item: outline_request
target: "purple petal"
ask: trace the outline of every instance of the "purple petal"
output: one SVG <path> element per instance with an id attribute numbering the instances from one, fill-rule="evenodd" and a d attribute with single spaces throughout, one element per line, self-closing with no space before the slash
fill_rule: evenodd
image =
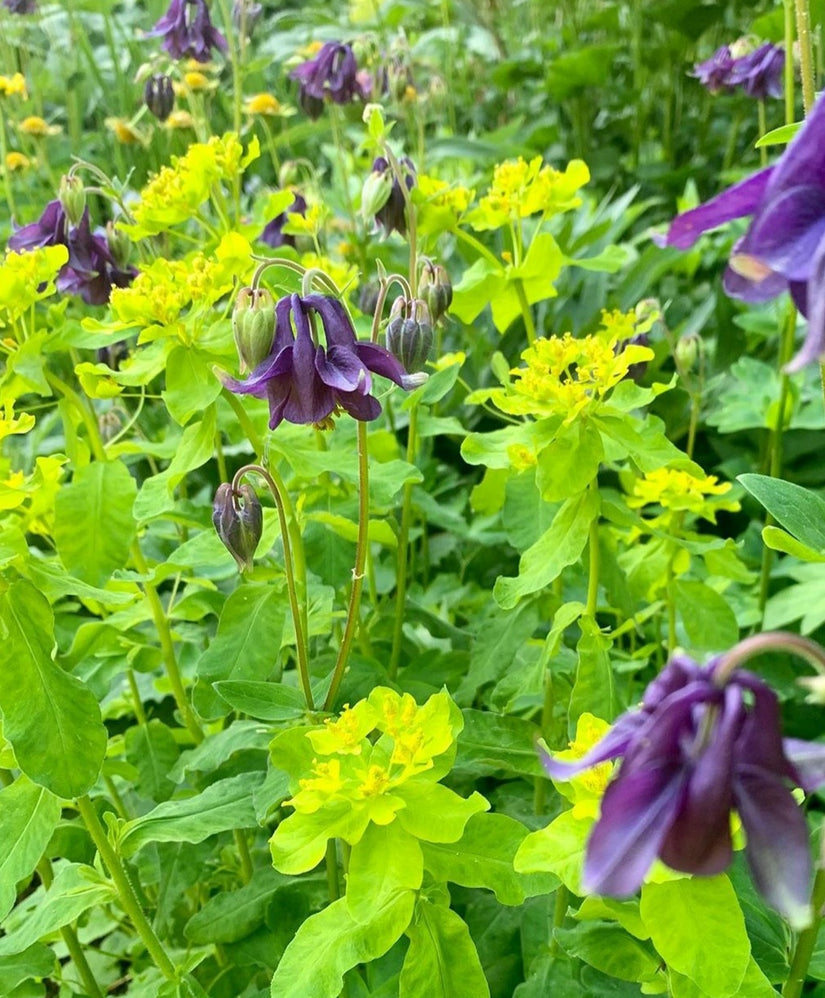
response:
<path id="1" fill-rule="evenodd" d="M 805 339 L 801 349 L 785 368 L 786 372 L 791 373 L 799 370 L 808 363 L 819 361 L 825 354 L 825 238 L 823 238 L 815 255 L 811 274 L 807 283 L 806 300 L 808 327 Z"/>
<path id="2" fill-rule="evenodd" d="M 789 279 L 807 280 L 811 272 L 813 257 L 825 231 L 825 188 L 808 184 L 783 190 L 763 204 L 741 244 L 740 252 L 752 256 Z"/>
<path id="3" fill-rule="evenodd" d="M 819 98 L 801 127 L 774 168 L 766 193 L 766 198 L 771 200 L 783 191 L 796 186 L 812 185 L 825 188 L 825 156 L 823 152 L 822 136 L 825 129 L 825 100 Z"/>
<path id="4" fill-rule="evenodd" d="M 753 304 L 766 302 L 777 297 L 788 289 L 788 282 L 783 275 L 768 270 L 765 277 L 748 277 L 737 271 L 731 264 L 726 268 L 723 279 L 723 287 L 727 295 Z M 733 248 L 732 259 L 736 257 L 736 247 Z M 741 244 L 741 239 L 737 245 Z"/>
<path id="5" fill-rule="evenodd" d="M 730 830 L 730 814 L 733 802 L 732 789 L 733 751 L 744 717 L 741 689 L 729 684 L 724 690 L 724 705 L 720 708 L 713 706 L 709 710 L 721 710 L 710 738 L 689 775 L 678 813 L 662 845 L 659 856 L 670 868 L 694 874 L 709 875 L 720 873 L 730 864 L 732 857 L 732 844 Z M 695 723 L 701 734 L 706 715 Z"/>
<path id="6" fill-rule="evenodd" d="M 775 167 L 770 167 L 759 172 L 727 189 L 712 199 L 676 217 L 671 224 L 665 240 L 665 245 L 685 249 L 691 247 L 702 233 L 734 219 L 753 214 L 763 199 Z"/>
<path id="7" fill-rule="evenodd" d="M 318 348 L 315 359 L 315 368 L 322 381 L 331 388 L 344 392 L 358 392 L 363 395 L 369 393 L 371 385 L 370 375 L 353 350 L 340 346 L 332 346 L 326 353 L 322 348 Z"/>
<path id="8" fill-rule="evenodd" d="M 790 763 L 794 772 L 794 780 L 806 793 L 810 793 L 825 785 L 825 744 L 797 739 L 786 738 L 783 742 L 784 755 Z"/>
<path id="9" fill-rule="evenodd" d="M 662 843 L 678 810 L 686 779 L 686 772 L 681 766 L 672 763 L 651 765 L 625 777 L 622 773 L 607 789 L 602 800 L 601 815 L 588 841 L 582 884 L 585 891 L 616 896 L 626 896 L 635 893 L 658 854 Z"/>
<path id="10" fill-rule="evenodd" d="M 370 421 L 375 419 L 380 415 L 382 408 L 379 402 L 371 395 L 364 395 L 358 392 L 338 392 L 337 400 L 341 407 L 354 418 L 361 421 Z"/>
<path id="11" fill-rule="evenodd" d="M 328 296 L 316 293 L 311 293 L 303 300 L 306 307 L 310 308 L 318 314 L 321 318 L 328 346 L 339 346 L 351 349 L 356 342 L 356 335 L 347 311 L 339 300 Z"/>
<path id="12" fill-rule="evenodd" d="M 747 838 L 745 853 L 756 888 L 776 910 L 786 917 L 794 928 L 801 928 L 810 922 L 810 897 L 812 868 L 807 825 L 802 812 L 781 778 L 757 767 L 748 765 L 739 768 L 734 790 L 736 806 L 744 826 Z"/>
<path id="13" fill-rule="evenodd" d="M 284 418 L 291 422 L 302 423 L 314 423 L 322 421 L 333 411 L 335 404 L 333 393 L 318 376 L 315 365 L 316 356 L 318 349 L 312 339 L 310 329 L 309 320 L 300 297 L 294 293 L 291 297 L 292 311 L 296 332 L 293 350 L 293 387 L 284 410 Z"/>
<path id="14" fill-rule="evenodd" d="M 401 362 L 387 350 L 379 345 L 368 342 L 358 342 L 355 349 L 360 360 L 369 370 L 378 375 L 384 377 L 405 388 L 405 381 L 407 373 Z"/>
<path id="15" fill-rule="evenodd" d="M 240 381 L 230 377 L 222 377 L 222 383 L 232 392 L 242 394 L 249 394 L 259 398 L 267 398 L 267 385 L 272 379 L 292 373 L 293 364 L 293 344 L 290 344 L 276 354 L 272 354 L 256 367 L 245 380 Z"/>
<path id="16" fill-rule="evenodd" d="M 623 713 L 600 740 L 584 756 L 577 760 L 559 760 L 552 757 L 543 747 L 539 746 L 540 761 L 547 774 L 555 780 L 565 781 L 594 766 L 604 762 L 613 760 L 624 754 L 631 741 L 648 720 L 648 715 L 641 710 Z"/>

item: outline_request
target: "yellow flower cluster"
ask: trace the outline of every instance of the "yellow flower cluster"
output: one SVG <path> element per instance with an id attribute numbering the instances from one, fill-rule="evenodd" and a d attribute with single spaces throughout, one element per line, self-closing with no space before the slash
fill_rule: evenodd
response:
<path id="1" fill-rule="evenodd" d="M 577 818 L 597 818 L 601 799 L 612 776 L 615 765 L 611 762 L 605 762 L 595 766 L 573 777 L 567 782 L 554 781 L 558 789 L 573 805 L 573 815 Z M 586 712 L 578 718 L 575 737 L 569 744 L 569 749 L 559 752 L 553 752 L 553 758 L 558 761 L 573 762 L 583 757 L 610 729 L 609 723 Z"/>
<path id="2" fill-rule="evenodd" d="M 63 129 L 58 125 L 49 125 L 41 116 L 28 116 L 21 121 L 18 126 L 19 131 L 29 136 L 39 138 L 51 136 L 59 134 Z"/>
<path id="3" fill-rule="evenodd" d="M 716 512 L 720 510 L 736 511 L 741 507 L 737 499 L 722 500 L 718 498 L 728 493 L 732 487 L 730 483 L 718 482 L 716 476 L 698 476 L 687 470 L 664 467 L 648 473 L 634 482 L 632 495 L 626 500 L 631 508 L 640 508 L 654 504 L 671 513 L 690 512 L 714 523 Z"/>
<path id="4" fill-rule="evenodd" d="M 61 268 L 68 260 L 68 249 L 63 245 L 39 248 L 24 253 L 8 252 L 0 262 L 0 326 L 4 325 L 4 318 L 14 320 L 28 310 L 33 303 L 55 292 L 54 280 Z"/>
<path id="5" fill-rule="evenodd" d="M 448 209 L 458 216 L 462 215 L 469 207 L 473 199 L 475 192 L 464 186 L 448 183 L 437 178 L 422 174 L 418 176 L 418 189 L 425 201 L 435 207 Z"/>
<path id="6" fill-rule="evenodd" d="M 570 423 L 594 402 L 598 402 L 624 377 L 632 366 L 653 358 L 653 352 L 647 347 L 632 343 L 621 347 L 622 342 L 633 335 L 636 328 L 634 313 L 603 312 L 601 328 L 595 334 L 579 338 L 573 337 L 569 332 L 560 337 L 538 339 L 521 354 L 526 366 L 511 370 L 514 381 L 508 389 L 494 390 L 488 393 L 489 398 L 503 411 L 514 415 L 563 416 L 565 423 Z"/>
<path id="7" fill-rule="evenodd" d="M 583 161 L 571 160 L 563 173 L 543 164 L 540 156 L 527 162 L 520 157 L 495 165 L 492 185 L 468 219 L 476 230 L 497 228 L 512 221 L 538 213 L 555 214 L 578 206 L 582 202 L 575 194 L 590 178 L 589 169 Z"/>
<path id="8" fill-rule="evenodd" d="M 379 687 L 352 708 L 346 706 L 338 720 L 328 720 L 324 727 L 306 732 L 315 754 L 310 774 L 299 781 L 299 790 L 287 803 L 300 813 L 313 814 L 326 805 L 342 799 L 354 802 L 378 799 L 386 794 L 386 821 L 401 804 L 390 793 L 411 778 L 433 768 L 435 758 L 447 751 L 454 743 L 458 731 L 447 693 L 435 694 L 420 708 L 411 695 Z M 371 740 L 369 735 L 377 735 L 377 740 Z"/>
<path id="9" fill-rule="evenodd" d="M 162 232 L 195 216 L 200 208 L 209 198 L 214 185 L 220 182 L 233 180 L 261 152 L 256 138 L 252 139 L 245 154 L 236 134 L 228 133 L 221 138 L 213 137 L 206 143 L 197 143 L 190 146 L 185 155 L 172 158 L 171 165 L 163 167 L 142 189 L 140 202 L 132 209 L 135 225 L 122 225 L 121 228 L 135 238 L 142 238 Z"/>
<path id="10" fill-rule="evenodd" d="M 0 97 L 13 96 L 18 96 L 25 100 L 28 98 L 27 88 L 25 78 L 21 73 L 17 72 L 11 76 L 0 75 Z"/>

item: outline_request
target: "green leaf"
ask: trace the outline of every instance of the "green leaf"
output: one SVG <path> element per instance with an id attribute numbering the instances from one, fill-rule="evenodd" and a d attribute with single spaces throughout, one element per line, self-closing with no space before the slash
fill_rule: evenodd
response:
<path id="1" fill-rule="evenodd" d="M 522 295 L 529 306 L 557 295 L 553 283 L 560 274 L 564 259 L 563 254 L 551 233 L 541 232 L 534 237 L 523 261 L 518 267 L 508 266 L 504 272 L 504 282 L 497 288 L 495 278 L 490 282 L 489 295 L 494 326 L 501 333 L 505 332 L 516 318 L 522 314 Z"/>
<path id="2" fill-rule="evenodd" d="M 396 896 L 383 906 L 376 906 L 371 920 L 365 923 L 357 923 L 348 912 L 346 898 L 340 898 L 302 924 L 280 961 L 271 982 L 271 998 L 338 998 L 342 990 L 344 973 L 359 964 L 371 962 L 386 953 L 409 925 L 415 902 L 415 894 L 411 891 Z"/>
<path id="3" fill-rule="evenodd" d="M 583 712 L 588 711 L 606 720 L 611 720 L 621 711 L 615 686 L 615 679 L 609 653 L 612 643 L 611 639 L 601 632 L 595 618 L 583 615 L 578 622 L 582 633 L 577 646 L 578 658 L 575 681 L 568 711 L 569 724 L 574 731 L 577 719 Z"/>
<path id="4" fill-rule="evenodd" d="M 417 839 L 404 830 L 397 821 L 385 826 L 369 825 L 360 839 L 352 848 L 347 876 L 346 898 L 348 911 L 355 921 L 362 924 L 370 921 L 375 908 L 389 904 L 398 893 L 421 888 L 424 870 L 421 846 Z"/>
<path id="5" fill-rule="evenodd" d="M 422 898 L 416 907 L 415 919 L 407 930 L 410 942 L 399 980 L 399 998 L 464 998 L 489 998 L 490 991 L 477 952 L 466 923 L 448 907 L 433 904 Z"/>
<path id="6" fill-rule="evenodd" d="M 539 727 L 522 718 L 466 708 L 463 712 L 465 725 L 458 739 L 458 751 L 455 767 L 471 771 L 476 776 L 497 773 L 513 773 L 529 777 L 542 776 L 543 772 L 534 745 L 540 734 Z"/>
<path id="7" fill-rule="evenodd" d="M 252 797 L 254 790 L 261 781 L 261 775 L 255 771 L 217 781 L 195 796 L 162 803 L 142 817 L 124 823 L 120 843 L 124 855 L 131 855 L 150 842 L 200 842 L 211 835 L 229 830 L 256 827 L 257 823 Z"/>
<path id="8" fill-rule="evenodd" d="M 615 451 L 617 457 L 630 457 L 642 471 L 653 471 L 675 460 L 683 459 L 684 455 L 666 437 L 662 421 L 648 413 L 643 421 L 631 414 L 622 412 L 618 409 L 604 404 L 597 414 L 592 417 L 602 434 L 613 445 L 611 449 L 605 444 L 608 455 L 612 457 L 611 450 Z"/>
<path id="9" fill-rule="evenodd" d="M 116 900 L 117 894 L 112 884 L 92 867 L 73 863 L 62 866 L 56 874 L 54 880 L 43 898 L 22 924 L 0 940 L 0 955 L 21 954 L 40 939 L 75 921 L 82 913 L 94 906 L 110 903 Z"/>
<path id="10" fill-rule="evenodd" d="M 23 982 L 33 978 L 39 980 L 54 974 L 56 958 L 52 950 L 41 944 L 36 943 L 19 953 L 6 956 L 0 956 L 0 994 L 12 995 L 16 987 Z"/>
<path id="11" fill-rule="evenodd" d="M 356 522 L 344 516 L 326 511 L 321 510 L 307 514 L 306 519 L 325 524 L 338 536 L 353 543 L 357 541 L 359 527 Z M 397 547 L 397 537 L 387 520 L 370 519 L 368 523 L 368 539 L 370 543 L 377 543 L 393 549 Z"/>
<path id="12" fill-rule="evenodd" d="M 309 871 L 319 864 L 324 856 L 328 839 L 339 837 L 353 845 L 362 837 L 369 823 L 369 812 L 364 808 L 354 808 L 352 802 L 344 800 L 335 802 L 314 813 L 292 813 L 279 824 L 270 841 L 270 850 L 274 867 L 282 873 L 295 875 Z"/>
<path id="13" fill-rule="evenodd" d="M 94 784 L 100 771 L 107 744 L 107 734 L 96 698 L 80 680 L 62 670 L 51 658 L 54 641 L 54 618 L 48 602 L 28 581 L 19 581 L 12 584 L 0 598 L 0 626 L 7 662 L 14 666 L 0 669 L 0 709 L 3 713 L 5 738 L 12 744 L 19 767 L 33 781 L 66 800 L 85 794 Z"/>
<path id="14" fill-rule="evenodd" d="M 475 792 L 465 799 L 443 784 L 430 782 L 425 777 L 409 780 L 394 791 L 395 795 L 403 799 L 406 806 L 399 811 L 396 818 L 405 830 L 417 838 L 430 842 L 454 842 L 460 838 L 469 819 L 475 814 L 488 809 L 490 805 L 483 796 Z"/>
<path id="15" fill-rule="evenodd" d="M 40 859 L 61 816 L 61 806 L 57 798 L 47 790 L 29 781 L 26 776 L 20 776 L 14 782 L 0 790 L 0 841 L 3 845 L 0 855 L 0 922 L 12 910 L 17 894 L 17 883 L 32 872 Z"/>
<path id="16" fill-rule="evenodd" d="M 180 346 L 173 347 L 166 361 L 166 390 L 161 393 L 170 414 L 177 423 L 184 425 L 196 414 L 205 410 L 219 396 L 223 386 L 212 370 L 215 358 L 191 346 Z"/>
<path id="17" fill-rule="evenodd" d="M 723 596 L 701 581 L 678 579 L 673 583 L 673 588 L 676 606 L 693 649 L 720 651 L 728 649 L 738 641 L 739 629 L 735 614 Z"/>
<path id="18" fill-rule="evenodd" d="M 263 753 L 268 749 L 272 734 L 269 728 L 257 721 L 249 720 L 236 720 L 232 724 L 213 734 L 194 747 L 182 753 L 170 773 L 170 778 L 177 783 L 183 783 L 190 772 L 212 773 L 237 752 L 245 750 L 256 750 Z"/>
<path id="19" fill-rule="evenodd" d="M 237 890 L 225 891 L 210 897 L 206 904 L 189 919 L 184 928 L 184 935 L 194 945 L 210 945 L 235 942 L 248 935 L 264 922 L 266 912 L 272 897 L 279 888 L 292 882 L 290 878 L 286 877 L 269 867 L 256 869 L 252 880 Z"/>
<path id="20" fill-rule="evenodd" d="M 755 959 L 751 957 L 744 977 L 739 988 L 735 993 L 734 998 L 776 998 L 777 992 L 769 980 L 762 971 Z M 668 976 L 672 998 L 716 998 L 702 990 L 689 978 L 670 969 Z"/>
<path id="21" fill-rule="evenodd" d="M 179 749 L 171 730 L 157 718 L 152 718 L 145 724 L 135 726 L 128 729 L 125 736 L 126 759 L 134 766 L 138 774 L 136 789 L 139 794 L 154 801 L 166 800 L 174 793 L 175 785 L 168 776 L 179 755 Z"/>
<path id="22" fill-rule="evenodd" d="M 460 281 L 454 287 L 453 298 L 450 308 L 450 314 L 455 316 L 465 323 L 472 323 L 485 307 L 500 290 L 504 282 L 503 267 L 482 257 L 475 261 L 463 274 Z"/>
<path id="23" fill-rule="evenodd" d="M 549 872 L 555 874 L 570 891 L 582 896 L 581 877 L 586 842 L 594 822 L 591 817 L 577 818 L 570 809 L 562 813 L 545 828 L 529 834 L 522 843 L 515 857 L 514 866 L 517 871 L 523 873 Z"/>
<path id="24" fill-rule="evenodd" d="M 216 418 L 215 409 L 213 405 L 204 414 L 204 419 L 187 426 L 183 431 L 174 456 L 166 470 L 146 480 L 141 487 L 134 504 L 134 517 L 141 523 L 154 519 L 173 509 L 175 504 L 173 494 L 176 487 L 187 474 L 205 464 L 213 455 L 215 444 Z"/>
<path id="25" fill-rule="evenodd" d="M 520 875 L 513 869 L 514 856 L 528 832 L 518 821 L 504 814 L 494 813 L 479 813 L 470 818 L 460 839 L 453 843 L 423 843 L 425 869 L 438 881 L 451 882 L 470 888 L 486 888 L 493 891 L 501 905 L 520 905 L 526 897 L 553 891 L 558 884 L 557 878 L 547 874 Z"/>
<path id="26" fill-rule="evenodd" d="M 672 969 L 690 979 L 703 991 L 715 998 L 727 998 L 737 994 L 748 967 L 750 956 L 750 944 L 745 927 L 744 917 L 733 888 L 728 878 L 722 875 L 713 877 L 684 878 L 659 884 L 644 884 L 641 896 L 641 915 L 657 950 Z"/>
<path id="27" fill-rule="evenodd" d="M 127 467 L 121 462 L 94 461 L 76 472 L 72 482 L 59 488 L 55 502 L 55 541 L 61 561 L 69 573 L 93 586 L 104 586 L 114 571 L 126 565 L 136 529 L 132 509 L 138 488 Z"/>
<path id="28" fill-rule="evenodd" d="M 228 711 L 221 699 L 209 685 L 219 681 L 264 681 L 271 675 L 278 665 L 287 608 L 287 597 L 280 587 L 244 582 L 228 597 L 222 611 L 216 635 L 198 662 L 197 669 L 199 682 L 195 690 L 194 705 L 204 717 L 213 718 L 225 715 Z"/>
<path id="29" fill-rule="evenodd" d="M 578 560 L 587 544 L 591 522 L 598 516 L 600 505 L 599 493 L 594 489 L 589 489 L 579 495 L 568 499 L 558 511 L 550 527 L 522 556 L 519 565 L 519 574 L 516 578 L 498 577 L 494 589 L 494 597 L 503 608 L 509 609 L 515 606 L 521 598 L 542 589 L 554 581 L 564 568 Z"/>
<path id="30" fill-rule="evenodd" d="M 222 680 L 214 684 L 216 692 L 235 710 L 263 721 L 286 721 L 300 718 L 306 713 L 306 701 L 303 693 L 295 688 L 276 683 L 270 683 L 245 680 Z"/>
<path id="31" fill-rule="evenodd" d="M 544 500 L 552 502 L 565 500 L 582 492 L 589 486 L 598 473 L 599 467 L 604 457 L 604 450 L 601 435 L 595 425 L 589 420 L 580 419 L 560 430 L 555 439 L 542 449 L 538 456 L 536 483 Z"/>
<path id="32" fill-rule="evenodd" d="M 797 539 L 818 553 L 825 554 L 825 500 L 809 490 L 792 483 L 762 475 L 744 474 L 737 478 L 744 488 L 760 502 L 776 521 Z"/>
<path id="33" fill-rule="evenodd" d="M 581 960 L 605 974 L 626 981 L 651 982 L 658 976 L 660 959 L 652 948 L 630 935 L 619 925 L 603 922 L 588 922 L 571 929 L 558 928 L 554 930 L 553 936 L 569 956 Z"/>
<path id="34" fill-rule="evenodd" d="M 535 603 L 527 602 L 512 611 L 503 611 L 493 604 L 488 616 L 480 623 L 471 647 L 470 666 L 455 696 L 457 703 L 470 703 L 485 684 L 498 680 L 512 665 L 512 649 L 521 647 L 532 635 L 538 623 L 539 611 Z"/>
<path id="35" fill-rule="evenodd" d="M 821 553 L 798 540 L 781 528 L 769 524 L 762 529 L 762 539 L 766 546 L 772 550 L 791 555 L 805 562 L 825 562 L 825 553 Z"/>

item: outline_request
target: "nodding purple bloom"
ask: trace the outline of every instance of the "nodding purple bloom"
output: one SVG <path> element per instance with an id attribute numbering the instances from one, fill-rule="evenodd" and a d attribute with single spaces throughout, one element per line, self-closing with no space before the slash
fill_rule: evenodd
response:
<path id="1" fill-rule="evenodd" d="M 7 8 L 11 13 L 18 14 L 32 14 L 37 12 L 37 5 L 36 0 L 3 0 L 3 6 Z"/>
<path id="2" fill-rule="evenodd" d="M 60 201 L 56 199 L 49 202 L 38 220 L 16 230 L 8 239 L 8 248 L 16 252 L 21 252 L 43 247 L 59 245 L 67 245 L 67 219 Z"/>
<path id="3" fill-rule="evenodd" d="M 304 216 L 307 209 L 307 202 L 301 194 L 296 193 L 293 202 L 287 209 L 276 216 L 266 225 L 259 237 L 260 241 L 273 248 L 278 248 L 285 245 L 294 247 L 296 243 L 295 236 L 283 233 L 283 227 L 287 223 L 289 214 L 296 213 Z"/>
<path id="4" fill-rule="evenodd" d="M 283 297 L 275 306 L 276 324 L 274 341 L 269 356 L 253 370 L 245 382 L 226 377 L 222 381 L 230 391 L 268 399 L 270 411 L 270 428 L 274 429 L 284 420 L 300 424 L 322 424 L 339 408 L 359 420 L 366 421 L 377 418 L 382 406 L 372 394 L 372 374 L 380 375 L 403 387 L 408 387 L 408 376 L 402 365 L 384 348 L 374 343 L 358 341 L 346 310 L 338 300 L 313 292 L 302 299 L 298 294 Z M 319 319 L 325 335 L 326 347 L 316 343 L 310 322 L 313 317 Z"/>
<path id="5" fill-rule="evenodd" d="M 723 45 L 707 60 L 695 65 L 693 71 L 690 75 L 694 76 L 710 93 L 729 92 L 733 89 L 733 84 L 730 78 L 735 62 L 729 46 Z"/>
<path id="6" fill-rule="evenodd" d="M 383 227 L 385 236 L 395 230 L 404 237 L 407 229 L 406 206 L 404 195 L 397 177 L 392 175 L 392 185 L 389 196 L 384 205 L 375 213 L 375 221 Z M 416 184 L 416 170 L 411 160 L 407 157 L 403 157 L 399 162 L 405 185 L 409 192 Z M 392 170 L 388 160 L 379 155 L 374 161 L 372 167 L 372 173 L 381 174 L 392 174 Z"/>
<path id="7" fill-rule="evenodd" d="M 737 810 L 747 837 L 745 855 L 758 890 L 796 927 L 808 924 L 812 868 L 806 821 L 790 790 L 796 785 L 809 792 L 825 783 L 825 745 L 782 739 L 778 701 L 774 692 L 755 674 L 737 668 L 724 680 L 716 677 L 722 657 L 703 666 L 678 653 L 645 691 L 642 708 L 624 713 L 597 745 L 577 762 L 561 762 L 544 753 L 543 765 L 550 776 L 563 781 L 599 763 L 621 758 L 621 767 L 603 795 L 600 816 L 588 840 L 583 881 L 586 891 L 617 896 L 631 895 L 639 888 L 656 857 L 675 870 L 698 875 L 716 875 L 728 867 L 733 857 L 730 824 L 731 810 Z"/>
<path id="8" fill-rule="evenodd" d="M 754 303 L 765 302 L 788 290 L 801 312 L 808 320 L 807 336 L 800 351 L 785 369 L 795 371 L 825 355 L 825 140 L 825 99 L 820 98 L 799 131 L 776 164 L 756 173 L 701 205 L 676 217 L 662 241 L 663 245 L 687 249 L 706 231 L 740 217 L 753 216 L 747 233 L 734 245 L 724 279 L 724 288 L 730 296 Z"/>
<path id="9" fill-rule="evenodd" d="M 735 60 L 729 76 L 730 85 L 741 86 L 747 95 L 754 98 L 763 99 L 767 97 L 780 98 L 783 93 L 783 74 L 785 62 L 785 50 L 768 42 L 753 51 Z"/>
<path id="10" fill-rule="evenodd" d="M 206 0 L 172 0 L 166 13 L 147 34 L 147 37 L 162 37 L 162 48 L 174 59 L 190 58 L 203 63 L 210 61 L 212 47 L 224 52 L 228 52 L 228 45 L 224 36 L 212 24 Z"/>
<path id="11" fill-rule="evenodd" d="M 65 245 L 69 252 L 68 260 L 58 273 L 56 287 L 59 292 L 80 296 L 87 304 L 104 304 L 108 302 L 112 287 L 127 287 L 138 273 L 134 268 L 119 266 L 111 254 L 105 235 L 101 232 L 91 233 L 88 208 L 85 209 L 78 226 L 70 226 L 60 200 L 55 200 L 48 203 L 40 219 L 15 231 L 8 240 L 8 248 L 16 252 L 23 252 L 48 246 Z"/>
<path id="12" fill-rule="evenodd" d="M 354 98 L 364 96 L 354 53 L 350 44 L 338 42 L 325 42 L 315 57 L 299 65 L 289 73 L 290 78 L 299 81 L 300 88 L 298 100 L 304 111 L 314 119 L 320 116 L 324 102 L 327 97 L 337 104 L 342 105 L 350 103 Z"/>

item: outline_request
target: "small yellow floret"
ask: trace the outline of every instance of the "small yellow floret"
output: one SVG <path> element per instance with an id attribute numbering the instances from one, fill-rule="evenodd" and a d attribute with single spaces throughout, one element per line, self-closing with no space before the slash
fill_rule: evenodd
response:
<path id="1" fill-rule="evenodd" d="M 26 82 L 24 76 L 18 72 L 10 76 L 6 76 L 0 75 L 0 96 L 19 96 L 25 101 L 28 97 Z"/>
<path id="2" fill-rule="evenodd" d="M 21 171 L 27 169 L 31 164 L 31 160 L 25 155 L 17 151 L 12 151 L 6 154 L 5 161 L 6 168 L 11 172 Z"/>
<path id="3" fill-rule="evenodd" d="M 246 113 L 252 115 L 275 116 L 281 115 L 282 107 L 278 99 L 273 95 L 269 93 L 259 93 L 246 100 L 244 107 Z"/>
<path id="4" fill-rule="evenodd" d="M 21 121 L 18 127 L 20 131 L 28 135 L 36 137 L 41 137 L 52 136 L 58 134 L 62 131 L 61 127 L 56 125 L 49 125 L 42 117 L 36 116 L 28 116 Z"/>

